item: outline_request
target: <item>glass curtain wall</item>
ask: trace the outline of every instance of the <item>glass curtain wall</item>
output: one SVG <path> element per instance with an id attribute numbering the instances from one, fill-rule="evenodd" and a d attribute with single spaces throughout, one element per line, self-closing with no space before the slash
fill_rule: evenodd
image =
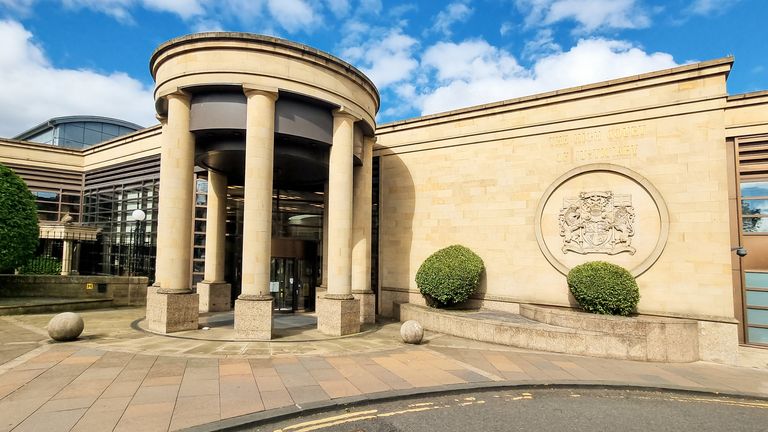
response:
<path id="1" fill-rule="evenodd" d="M 52 222 L 59 221 L 64 215 L 69 214 L 72 218 L 72 222 L 80 222 L 80 193 L 69 190 L 57 189 L 51 189 L 45 190 L 34 188 L 29 188 L 34 197 L 38 212 L 38 219 L 42 222 Z"/>
<path id="2" fill-rule="evenodd" d="M 312 247 L 311 259 L 297 258 L 287 263 L 286 257 L 272 258 L 273 277 L 281 277 L 297 291 L 290 289 L 291 293 L 296 293 L 295 299 L 286 297 L 281 305 L 283 309 L 309 309 L 315 305 L 311 298 L 316 282 L 320 277 L 321 248 L 323 207 L 324 196 L 322 192 L 312 192 L 275 189 L 273 193 L 273 209 L 272 238 L 306 242 Z M 232 286 L 234 300 L 240 292 L 240 277 L 242 266 L 242 241 L 244 200 L 244 190 L 242 186 L 228 186 L 226 238 L 226 279 Z M 192 272 L 193 276 L 193 286 L 204 279 L 206 213 L 207 209 L 207 180 L 198 177 L 196 181 L 194 231 Z M 289 266 L 290 274 L 284 272 L 285 266 Z"/>
<path id="3" fill-rule="evenodd" d="M 96 243 L 84 243 L 81 255 L 81 272 L 87 274 L 103 274 L 127 276 L 148 276 L 153 283 L 156 250 L 157 211 L 159 182 L 155 179 L 126 185 L 113 185 L 89 189 L 84 192 L 83 219 L 85 224 L 101 229 Z M 143 221 L 134 220 L 132 216 L 133 210 L 143 210 L 146 216 Z"/>

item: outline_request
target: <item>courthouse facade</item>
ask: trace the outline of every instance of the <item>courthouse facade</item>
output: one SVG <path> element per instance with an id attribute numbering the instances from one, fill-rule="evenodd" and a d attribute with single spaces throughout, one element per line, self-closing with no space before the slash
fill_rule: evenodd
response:
<path id="1" fill-rule="evenodd" d="M 420 263 L 437 249 L 460 242 L 482 256 L 487 268 L 473 305 L 516 312 L 521 304 L 574 307 L 564 278 L 568 270 L 579 263 L 597 259 L 621 264 L 636 276 L 641 294 L 638 313 L 698 320 L 702 358 L 716 359 L 743 343 L 768 346 L 768 258 L 765 249 L 768 209 L 768 92 L 729 96 L 725 84 L 734 59 L 724 58 L 641 75 L 385 124 L 375 124 L 380 99 L 374 84 L 354 67 L 324 52 L 282 39 L 239 33 L 204 33 L 177 38 L 160 46 L 149 60 L 155 86 L 155 106 L 160 124 L 82 150 L 0 139 L 0 162 L 18 171 L 34 191 L 76 197 L 81 224 L 100 227 L 100 241 L 81 247 L 78 266 L 82 274 L 147 274 L 153 282 L 147 297 L 147 321 L 152 331 L 167 332 L 197 328 L 198 313 L 234 308 L 236 334 L 245 339 L 270 339 L 273 313 L 316 309 L 320 331 L 334 335 L 355 333 L 377 313 L 392 316 L 401 302 L 424 303 L 413 281 Z M 143 221 L 130 217 L 137 208 L 147 215 Z M 748 249 L 743 259 L 733 252 L 739 246 Z"/>

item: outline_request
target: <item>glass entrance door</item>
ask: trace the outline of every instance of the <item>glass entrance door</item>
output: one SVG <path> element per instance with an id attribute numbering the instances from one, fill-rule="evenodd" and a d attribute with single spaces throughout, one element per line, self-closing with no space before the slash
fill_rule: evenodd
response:
<path id="1" fill-rule="evenodd" d="M 274 299 L 274 310 L 280 312 L 292 312 L 296 310 L 296 300 L 298 296 L 297 259 L 295 258 L 284 258 L 272 257 L 271 264 L 270 291 Z"/>

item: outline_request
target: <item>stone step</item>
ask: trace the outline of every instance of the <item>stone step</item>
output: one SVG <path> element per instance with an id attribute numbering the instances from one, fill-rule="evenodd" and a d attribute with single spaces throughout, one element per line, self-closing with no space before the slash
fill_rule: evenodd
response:
<path id="1" fill-rule="evenodd" d="M 430 308 L 408 303 L 398 304 L 400 321 L 405 321 L 413 319 L 420 322 L 424 328 L 433 331 L 474 340 L 541 351 L 630 360 L 676 362 L 689 362 L 698 360 L 698 347 L 696 338 L 685 341 L 685 334 L 676 334 L 673 330 L 667 339 L 666 334 L 658 335 L 602 332 L 583 328 L 575 328 L 559 326 L 537 321 L 523 315 L 486 310 L 472 311 L 450 311 Z"/>

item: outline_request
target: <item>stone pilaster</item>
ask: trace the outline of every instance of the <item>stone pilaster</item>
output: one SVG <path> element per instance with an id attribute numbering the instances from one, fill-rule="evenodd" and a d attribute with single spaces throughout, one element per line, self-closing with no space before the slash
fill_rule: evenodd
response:
<path id="1" fill-rule="evenodd" d="M 168 104 L 167 118 L 163 125 L 161 140 L 161 179 L 159 192 L 156 273 L 156 289 L 149 292 L 147 298 L 147 318 L 149 330 L 162 333 L 198 329 L 198 295 L 191 292 L 192 213 L 194 192 L 193 176 L 195 143 L 193 134 L 189 131 L 190 113 L 190 96 L 183 92 L 178 91 L 166 96 Z"/>
<path id="2" fill-rule="evenodd" d="M 204 280 L 197 284 L 197 292 L 200 297 L 199 312 L 230 311 L 231 291 L 231 285 L 225 282 L 225 246 L 226 224 L 227 176 L 209 169 L 208 176 L 208 196 L 206 218 L 206 234 Z"/>
<path id="3" fill-rule="evenodd" d="M 352 296 L 351 276 L 353 212 L 353 165 L 354 125 L 357 118 L 343 110 L 334 111 L 333 129 L 333 143 L 330 151 L 328 205 L 326 212 L 328 221 L 327 255 L 328 292 L 318 305 L 318 329 L 325 334 L 340 335 L 356 333 L 360 331 L 359 310 L 359 301 Z M 355 312 L 352 320 L 348 314 Z"/>
<path id="4" fill-rule="evenodd" d="M 275 102 L 278 96 L 276 89 L 257 89 L 244 86 L 247 102 L 246 143 L 244 195 L 242 292 L 235 303 L 235 331 L 238 338 L 269 340 L 272 335 L 272 297 L 269 292 L 270 272 L 273 177 Z"/>
<path id="5" fill-rule="evenodd" d="M 61 265 L 61 270 L 60 274 L 65 276 L 71 274 L 72 264 L 73 240 L 63 240 L 62 258 Z"/>

